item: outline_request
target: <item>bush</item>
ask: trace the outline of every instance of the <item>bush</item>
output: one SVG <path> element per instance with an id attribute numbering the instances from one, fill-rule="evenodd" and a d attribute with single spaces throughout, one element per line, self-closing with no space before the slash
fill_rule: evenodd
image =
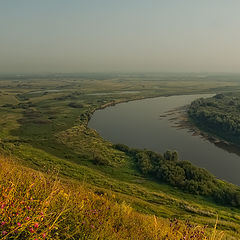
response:
<path id="1" fill-rule="evenodd" d="M 85 106 L 83 104 L 74 102 L 71 102 L 67 105 L 73 108 L 82 108 Z"/>
<path id="2" fill-rule="evenodd" d="M 93 159 L 93 162 L 98 165 L 109 165 L 109 161 L 105 158 L 102 156 L 98 154 L 99 155 L 95 155 Z"/>

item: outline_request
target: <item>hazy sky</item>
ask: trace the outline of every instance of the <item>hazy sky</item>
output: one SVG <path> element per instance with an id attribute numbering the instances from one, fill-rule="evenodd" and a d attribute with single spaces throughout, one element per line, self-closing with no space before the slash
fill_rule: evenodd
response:
<path id="1" fill-rule="evenodd" d="M 0 0 L 0 72 L 79 72 L 114 71 L 181 71 L 240 72 L 240 0 L 234 0 L 93 0 Z"/>

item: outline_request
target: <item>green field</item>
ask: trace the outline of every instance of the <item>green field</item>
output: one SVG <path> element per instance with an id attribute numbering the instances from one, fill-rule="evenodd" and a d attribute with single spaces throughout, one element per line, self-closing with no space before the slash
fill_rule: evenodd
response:
<path id="1" fill-rule="evenodd" d="M 175 188 L 145 176 L 140 172 L 130 156 L 121 151 L 116 150 L 111 143 L 101 138 L 96 131 L 87 127 L 88 121 L 95 110 L 122 102 L 145 98 L 180 94 L 215 93 L 240 90 L 239 75 L 221 75 L 173 74 L 84 74 L 74 75 L 27 76 L 18 77 L 10 76 L 0 76 L 0 145 L 2 155 L 11 156 L 24 165 L 45 172 L 54 172 L 64 179 L 70 181 L 83 183 L 96 192 L 107 193 L 111 191 L 115 193 L 117 202 L 124 201 L 140 212 L 173 219 L 177 218 L 211 226 L 214 226 L 218 214 L 220 220 L 217 228 L 223 230 L 229 235 L 237 237 L 240 233 L 240 208 L 218 205 L 210 199 L 197 195 L 188 194 Z"/>

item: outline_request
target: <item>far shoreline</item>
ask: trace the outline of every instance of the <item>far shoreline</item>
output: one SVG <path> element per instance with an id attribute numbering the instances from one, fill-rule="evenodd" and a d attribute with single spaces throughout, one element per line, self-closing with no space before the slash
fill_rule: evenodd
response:
<path id="1" fill-rule="evenodd" d="M 239 156 L 240 156 L 240 146 L 224 139 L 219 136 L 215 135 L 215 134 L 204 129 L 199 128 L 190 117 L 187 112 L 187 109 L 189 105 L 186 105 L 182 107 L 174 110 L 172 112 L 176 117 L 169 119 L 169 121 L 174 123 L 173 127 L 177 129 L 185 129 L 192 133 L 192 136 L 198 136 L 208 141 L 218 147 L 229 153 L 233 153 Z"/>

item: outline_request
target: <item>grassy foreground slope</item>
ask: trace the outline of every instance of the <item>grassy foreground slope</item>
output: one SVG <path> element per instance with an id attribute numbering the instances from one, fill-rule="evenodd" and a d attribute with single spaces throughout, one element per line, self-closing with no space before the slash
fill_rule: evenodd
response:
<path id="1" fill-rule="evenodd" d="M 210 199 L 195 195 L 188 194 L 168 185 L 145 176 L 137 169 L 136 165 L 128 155 L 114 148 L 112 144 L 104 140 L 94 130 L 87 128 L 87 123 L 94 110 L 103 107 L 120 102 L 149 97 L 162 96 L 174 94 L 187 94 L 211 92 L 240 88 L 239 82 L 234 79 L 227 81 L 216 76 L 207 78 L 188 76 L 132 76 L 126 75 L 102 76 L 89 75 L 80 77 L 74 76 L 52 77 L 41 76 L 4 78 L 0 79 L 0 151 L 7 156 L 13 156 L 19 164 L 27 166 L 45 173 L 56 172 L 64 179 L 88 184 L 84 191 L 91 189 L 99 194 L 106 194 L 110 192 L 115 194 L 115 200 L 120 204 L 124 202 L 140 213 L 149 214 L 171 219 L 175 218 L 206 225 L 213 229 L 218 214 L 219 218 L 218 229 L 224 230 L 226 239 L 239 239 L 240 231 L 240 209 L 231 207 L 217 205 Z"/>
<path id="2" fill-rule="evenodd" d="M 141 240 L 160 239 L 178 240 L 182 239 L 209 240 L 221 240 L 224 232 L 217 232 L 215 228 L 211 229 L 176 220 L 172 221 L 138 213 L 124 202 L 120 204 L 116 202 L 115 195 L 109 192 L 105 194 L 95 193 L 89 189 L 86 185 L 74 183 L 70 181 L 61 181 L 52 175 L 44 175 L 37 171 L 17 165 L 10 160 L 0 156 L 0 214 L 1 218 L 0 227 L 0 239 L 62 239 L 87 239 L 118 240 L 136 239 Z"/>

